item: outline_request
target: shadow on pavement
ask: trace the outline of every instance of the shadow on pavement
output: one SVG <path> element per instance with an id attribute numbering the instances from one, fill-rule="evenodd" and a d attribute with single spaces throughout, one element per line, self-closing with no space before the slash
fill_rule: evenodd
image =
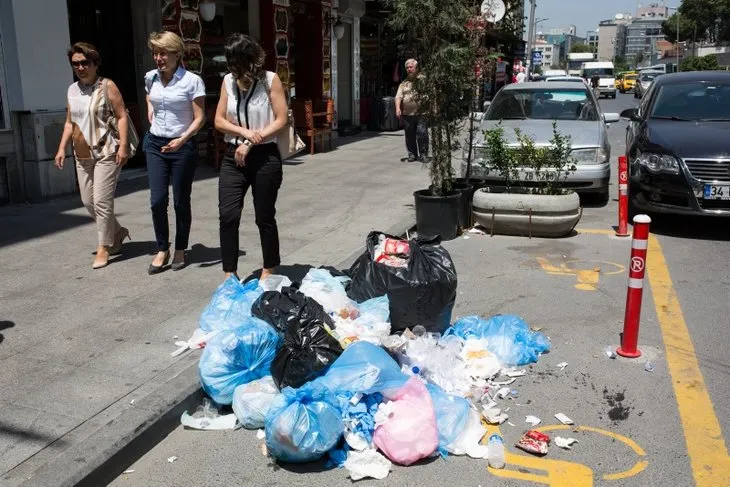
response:
<path id="1" fill-rule="evenodd" d="M 678 238 L 719 241 L 730 241 L 730 223 L 728 218 L 717 217 L 666 215 L 655 214 L 651 216 L 652 220 L 650 231 L 654 234 Z"/>
<path id="2" fill-rule="evenodd" d="M 7 329 L 15 327 L 15 323 L 11 321 L 0 321 L 0 331 L 3 331 Z M 0 335 L 0 345 L 4 340 L 4 336 L 1 332 Z"/>
<path id="3" fill-rule="evenodd" d="M 0 434 L 19 438 L 23 441 L 41 441 L 49 443 L 52 442 L 59 446 L 63 446 L 67 443 L 63 438 L 59 438 L 54 434 L 44 434 L 28 429 L 22 429 L 8 424 L 0 420 Z"/>
<path id="4" fill-rule="evenodd" d="M 277 268 L 277 274 L 288 277 L 297 288 L 299 285 L 310 270 L 317 267 L 309 264 L 295 264 L 291 265 L 282 265 Z M 327 270 L 334 276 L 344 276 L 343 271 L 330 266 L 321 266 L 320 268 Z M 247 282 L 255 278 L 259 279 L 261 275 L 261 268 L 247 275 L 242 281 Z"/>
<path id="5" fill-rule="evenodd" d="M 31 240 L 59 232 L 65 231 L 91 222 L 91 218 L 85 211 L 81 214 L 68 214 L 72 211 L 82 209 L 82 203 L 77 190 L 75 194 L 41 203 L 18 204 L 0 207 L 0 247 Z M 141 191 L 148 191 L 148 182 L 145 176 L 118 182 L 116 198 L 125 196 Z M 197 171 L 195 182 L 218 177 L 218 172 L 213 168 L 207 165 L 201 165 Z"/>

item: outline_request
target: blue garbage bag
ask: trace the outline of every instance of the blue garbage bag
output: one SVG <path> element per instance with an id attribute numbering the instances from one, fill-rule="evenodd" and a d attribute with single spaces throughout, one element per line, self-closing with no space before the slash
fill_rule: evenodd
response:
<path id="1" fill-rule="evenodd" d="M 343 433 L 342 411 L 339 407 L 336 395 L 317 381 L 312 381 L 297 389 L 289 387 L 282 390 L 281 400 L 275 401 L 268 413 L 265 426 L 266 444 L 269 454 L 278 460 L 283 462 L 302 463 L 317 460 L 337 445 Z"/>
<path id="2" fill-rule="evenodd" d="M 390 305 L 388 295 L 384 295 L 379 297 L 369 299 L 357 305 L 359 309 L 359 317 L 357 320 L 369 323 L 390 322 Z"/>
<path id="3" fill-rule="evenodd" d="M 247 318 L 252 316 L 251 311 L 252 305 L 264 291 L 259 285 L 259 279 L 253 279 L 242 285 L 239 280 L 232 276 L 222 283 L 215 291 L 210 302 L 204 310 L 199 319 L 199 326 L 204 332 L 228 330 L 239 326 L 245 322 Z"/>
<path id="4" fill-rule="evenodd" d="M 464 339 L 471 338 L 488 339 L 488 350 L 496 355 L 502 364 L 507 366 L 522 365 L 537 362 L 539 355 L 550 349 L 550 341 L 541 333 L 531 331 L 523 319 L 514 315 L 497 315 L 487 320 L 478 316 L 468 316 L 459 319 L 445 332 L 445 336 L 453 335 Z"/>
<path id="5" fill-rule="evenodd" d="M 427 384 L 427 389 L 431 396 L 436 416 L 437 426 L 439 441 L 439 452 L 445 457 L 447 453 L 445 447 L 453 443 L 456 439 L 465 429 L 469 417 L 470 405 L 468 400 L 462 397 L 448 394 L 438 386 L 433 384 Z"/>
<path id="6" fill-rule="evenodd" d="M 370 394 L 401 388 L 408 379 L 408 375 L 403 374 L 399 365 L 384 349 L 371 343 L 363 341 L 357 341 L 350 345 L 330 366 L 326 373 L 316 380 L 336 394 L 353 394 L 357 393 Z"/>
<path id="7" fill-rule="evenodd" d="M 200 358 L 199 367 L 201 383 L 204 390 L 216 403 L 224 405 L 231 405 L 234 392 L 237 386 L 242 385 L 270 374 L 270 368 L 280 341 L 279 337 L 275 330 L 265 322 L 256 318 L 248 317 L 244 323 L 237 327 L 230 330 L 219 332 L 207 343 Z"/>

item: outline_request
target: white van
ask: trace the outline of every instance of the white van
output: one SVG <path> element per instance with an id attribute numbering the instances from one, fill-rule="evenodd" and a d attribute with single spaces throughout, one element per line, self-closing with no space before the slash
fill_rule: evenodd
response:
<path id="1" fill-rule="evenodd" d="M 616 99 L 616 93 L 614 67 L 613 62 L 586 62 L 582 64 L 581 75 L 588 83 L 592 87 L 591 79 L 596 75 L 599 77 L 599 87 L 598 96 L 604 96 Z"/>

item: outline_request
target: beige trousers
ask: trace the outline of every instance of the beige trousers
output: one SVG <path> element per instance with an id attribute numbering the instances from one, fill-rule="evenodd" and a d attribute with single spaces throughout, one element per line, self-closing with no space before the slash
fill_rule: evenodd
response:
<path id="1" fill-rule="evenodd" d="M 121 228 L 114 214 L 114 198 L 121 167 L 116 164 L 115 155 L 111 155 L 98 160 L 92 159 L 76 159 L 76 168 L 82 202 L 90 215 L 96 221 L 99 245 L 112 246 L 116 243 L 116 236 Z"/>

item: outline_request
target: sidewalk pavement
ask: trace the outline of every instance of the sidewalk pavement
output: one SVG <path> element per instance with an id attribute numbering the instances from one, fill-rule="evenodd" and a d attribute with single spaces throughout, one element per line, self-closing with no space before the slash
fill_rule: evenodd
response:
<path id="1" fill-rule="evenodd" d="M 175 338 L 186 340 L 197 326 L 198 316 L 222 278 L 219 255 L 217 196 L 217 172 L 201 166 L 193 190 L 193 224 L 188 269 L 148 277 L 146 270 L 155 249 L 146 178 L 121 182 L 115 207 L 121 224 L 129 228 L 133 239 L 106 269 L 91 270 L 96 230 L 77 197 L 36 205 L 19 205 L 0 208 L 0 355 L 0 410 L 0 482 L 4 485 L 72 485 L 89 477 L 107 462 L 116 462 L 156 434 L 152 425 L 169 416 L 178 421 L 177 406 L 195 395 L 199 389 L 196 353 L 171 359 Z M 283 264 L 340 265 L 362 249 L 367 232 L 374 230 L 402 233 L 414 223 L 412 192 L 427 186 L 428 168 L 399 161 L 404 151 L 402 131 L 341 138 L 332 152 L 297 157 L 286 164 L 277 206 Z M 250 195 L 242 218 L 239 275 L 243 276 L 260 268 L 262 260 L 258 232 L 254 219 Z"/>

